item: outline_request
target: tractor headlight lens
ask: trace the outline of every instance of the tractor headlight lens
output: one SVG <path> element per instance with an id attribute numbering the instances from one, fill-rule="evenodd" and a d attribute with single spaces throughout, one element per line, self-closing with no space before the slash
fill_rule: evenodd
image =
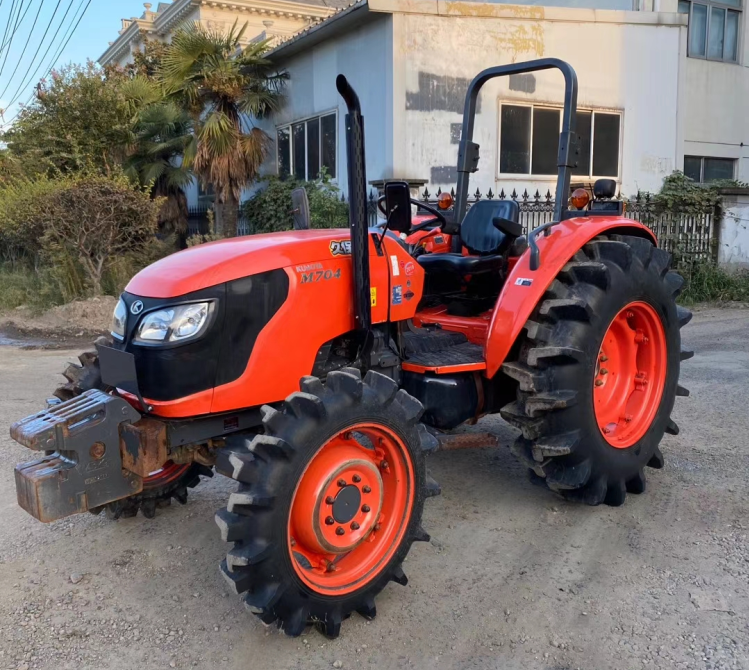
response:
<path id="1" fill-rule="evenodd" d="M 213 302 L 203 302 L 176 306 L 152 312 L 144 316 L 139 326 L 136 339 L 143 342 L 174 342 L 183 341 L 197 336 L 205 328 L 213 308 Z"/>
<path id="2" fill-rule="evenodd" d="M 127 307 L 124 301 L 120 298 L 114 310 L 111 328 L 111 334 L 116 338 L 120 340 L 124 339 L 125 333 L 127 314 Z"/>

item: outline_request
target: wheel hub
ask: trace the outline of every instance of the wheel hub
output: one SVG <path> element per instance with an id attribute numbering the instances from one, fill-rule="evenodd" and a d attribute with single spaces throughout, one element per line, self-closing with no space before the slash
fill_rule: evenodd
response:
<path id="1" fill-rule="evenodd" d="M 409 512 L 413 499 L 413 470 L 402 441 L 388 429 L 376 424 L 357 424 L 330 437 L 309 463 L 299 482 L 292 503 L 289 521 L 289 548 L 296 573 L 301 579 L 320 592 L 327 593 L 352 590 L 375 574 L 396 548 L 405 531 Z"/>
<path id="2" fill-rule="evenodd" d="M 593 399 L 596 418 L 603 437 L 612 446 L 618 448 L 630 447 L 643 437 L 653 422 L 662 398 L 667 368 L 667 352 L 665 331 L 659 316 L 653 307 L 646 302 L 636 301 L 627 305 L 614 317 L 602 341 L 595 370 Z"/>
<path id="3" fill-rule="evenodd" d="M 332 507 L 333 517 L 336 522 L 340 524 L 351 522 L 360 510 L 360 505 L 362 497 L 360 490 L 356 485 L 348 485 L 341 489 L 336 497 Z"/>

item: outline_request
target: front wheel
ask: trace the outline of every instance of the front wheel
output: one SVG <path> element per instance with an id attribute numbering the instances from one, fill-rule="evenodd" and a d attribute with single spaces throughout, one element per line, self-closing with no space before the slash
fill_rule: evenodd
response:
<path id="1" fill-rule="evenodd" d="M 503 372 L 518 381 L 517 401 L 501 409 L 502 417 L 523 431 L 512 449 L 543 483 L 566 498 L 592 504 L 622 505 L 627 493 L 642 493 L 645 488 L 645 466 L 660 468 L 664 464 L 659 444 L 665 432 L 676 434 L 679 429 L 670 417 L 676 396 L 689 394 L 678 385 L 680 362 L 693 354 L 681 350 L 680 328 L 690 320 L 691 312 L 675 304 L 684 279 L 669 269 L 670 255 L 643 238 L 612 235 L 595 238 L 576 254 L 551 285 L 529 321 L 516 360 L 503 364 Z"/>
<path id="2" fill-rule="evenodd" d="M 371 620 L 376 614 L 374 598 L 390 581 L 407 584 L 401 565 L 414 541 L 430 539 L 420 526 L 424 498 L 438 491 L 426 475 L 424 453 L 437 447 L 437 440 L 418 422 L 424 407 L 386 376 L 370 371 L 362 381 L 358 370 L 350 368 L 329 374 L 325 386 L 313 376 L 302 379 L 301 392 L 290 395 L 279 410 L 264 406 L 264 434 L 230 439 L 218 457 L 216 470 L 241 482 L 237 491 L 230 496 L 228 506 L 217 513 L 216 519 L 224 540 L 235 543 L 220 567 L 232 588 L 243 596 L 248 608 L 267 624 L 275 623 L 289 635 L 300 635 L 309 621 L 317 624 L 326 636 L 337 637 L 342 620 L 354 611 Z"/>

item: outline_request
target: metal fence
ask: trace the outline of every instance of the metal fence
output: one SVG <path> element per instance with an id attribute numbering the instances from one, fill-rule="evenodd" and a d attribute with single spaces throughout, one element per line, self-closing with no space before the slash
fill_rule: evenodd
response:
<path id="1" fill-rule="evenodd" d="M 207 235 L 214 232 L 211 228 L 208 212 L 213 207 L 207 204 L 202 204 L 188 209 L 188 236 L 201 235 Z M 244 235 L 251 234 L 252 231 L 250 223 L 244 215 L 243 209 L 239 206 L 237 225 L 239 235 Z"/>
<path id="2" fill-rule="evenodd" d="M 654 232 L 661 247 L 672 253 L 679 264 L 701 261 L 717 262 L 718 227 L 720 222 L 720 213 L 718 208 L 701 212 L 687 211 L 659 211 L 648 195 L 639 194 L 634 198 L 625 201 L 624 216 L 644 224 Z M 502 189 L 496 196 L 491 189 L 483 195 L 478 188 L 469 198 L 468 207 L 480 200 L 511 199 L 518 202 L 520 209 L 520 222 L 525 233 L 553 219 L 554 200 L 550 190 L 544 196 L 537 191 L 532 196 L 526 191 L 519 195 L 514 189 L 508 196 Z M 190 209 L 188 218 L 189 235 L 208 234 L 210 230 L 207 204 Z M 368 212 L 370 225 L 376 225 L 378 221 L 377 200 L 380 194 L 372 188 L 368 195 Z M 243 236 L 252 232 L 251 222 L 245 218 L 241 208 L 238 213 L 238 233 Z M 442 191 L 438 188 L 433 194 L 426 187 L 419 197 L 421 201 L 434 205 Z M 345 197 L 341 195 L 341 201 L 345 202 Z"/>
<path id="3" fill-rule="evenodd" d="M 660 246 L 673 254 L 678 263 L 688 263 L 698 261 L 717 262 L 718 227 L 720 222 L 720 212 L 716 207 L 701 212 L 689 211 L 658 211 L 649 194 L 643 195 L 638 193 L 636 197 L 625 201 L 623 216 L 642 223 L 652 230 L 658 239 Z M 534 228 L 553 220 L 554 200 L 550 190 L 544 196 L 537 191 L 531 196 L 526 190 L 519 196 L 514 189 L 509 196 L 502 189 L 497 196 L 490 190 L 484 195 L 478 189 L 469 197 L 468 206 L 480 200 L 491 199 L 511 199 L 518 202 L 520 210 L 519 220 L 525 233 Z M 435 205 L 441 192 L 440 188 L 433 194 L 425 188 L 419 199 L 429 204 Z M 376 196 L 370 191 L 370 222 L 377 219 Z"/>

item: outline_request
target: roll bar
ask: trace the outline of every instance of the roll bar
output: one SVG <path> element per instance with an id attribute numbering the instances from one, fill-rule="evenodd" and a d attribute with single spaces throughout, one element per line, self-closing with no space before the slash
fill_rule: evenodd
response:
<path id="1" fill-rule="evenodd" d="M 561 221 L 566 209 L 570 183 L 571 168 L 576 167 L 578 150 L 577 146 L 576 127 L 577 97 L 578 88 L 576 72 L 568 63 L 556 58 L 545 58 L 531 61 L 488 68 L 479 73 L 471 82 L 466 93 L 457 168 L 458 177 L 454 210 L 454 219 L 445 231 L 453 234 L 458 232 L 460 224 L 466 213 L 470 173 L 478 171 L 479 145 L 472 141 L 478 96 L 481 89 L 486 82 L 496 77 L 533 72 L 550 69 L 559 69 L 565 78 L 565 92 L 562 125 L 558 149 L 558 175 L 555 198 L 554 221 Z"/>

